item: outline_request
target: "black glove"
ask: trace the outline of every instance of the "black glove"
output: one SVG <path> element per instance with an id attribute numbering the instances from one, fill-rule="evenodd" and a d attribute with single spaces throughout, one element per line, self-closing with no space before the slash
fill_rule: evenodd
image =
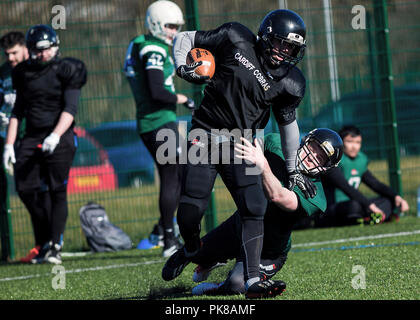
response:
<path id="1" fill-rule="evenodd" d="M 210 79 L 210 77 L 209 76 L 205 76 L 199 75 L 195 73 L 195 69 L 202 64 L 202 60 L 197 62 L 193 62 L 192 64 L 188 65 L 182 65 L 177 68 L 176 72 L 178 76 L 189 82 L 197 84 L 203 84 L 207 83 Z"/>
<path id="2" fill-rule="evenodd" d="M 297 185 L 307 199 L 309 198 L 313 198 L 315 197 L 317 188 L 310 178 L 296 171 L 295 171 L 289 174 L 289 184 L 288 189 L 291 190 Z"/>
<path id="3" fill-rule="evenodd" d="M 195 108 L 195 103 L 193 99 L 189 98 L 188 99 L 184 104 L 185 107 L 191 110 L 194 110 Z"/>

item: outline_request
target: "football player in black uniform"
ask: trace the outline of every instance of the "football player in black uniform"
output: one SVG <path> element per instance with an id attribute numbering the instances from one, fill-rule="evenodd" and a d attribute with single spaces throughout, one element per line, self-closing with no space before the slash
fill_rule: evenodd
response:
<path id="1" fill-rule="evenodd" d="M 244 137 L 250 130 L 253 136 L 257 129 L 264 129 L 269 119 L 271 108 L 278 123 L 281 136 L 281 143 L 289 174 L 290 189 L 297 184 L 307 197 L 314 197 L 317 189 L 310 180 L 295 170 L 296 153 L 299 146 L 299 130 L 296 120 L 296 109 L 304 96 L 305 88 L 305 78 L 296 65 L 304 56 L 306 29 L 303 20 L 295 13 L 289 10 L 275 10 L 266 15 L 261 24 L 257 37 L 244 25 L 237 23 L 227 23 L 214 30 L 183 32 L 176 37 L 174 47 L 174 56 L 178 76 L 192 83 L 207 83 L 201 105 L 193 114 L 192 129 L 189 135 L 188 156 L 198 152 L 201 159 L 197 163 L 188 158 L 177 219 L 185 245 L 169 258 L 162 271 L 163 280 L 171 280 L 178 276 L 200 249 L 200 221 L 207 206 L 217 173 L 219 173 L 237 205 L 242 224 L 242 254 L 244 263 L 245 287 L 250 297 L 260 290 L 260 285 L 271 287 L 269 283 L 262 284 L 259 275 L 259 266 L 263 235 L 263 220 L 267 202 L 262 188 L 261 175 L 249 174 L 250 165 L 243 163 L 238 164 L 234 159 L 234 142 L 240 142 L 235 132 L 239 130 Z M 210 82 L 207 76 L 199 76 L 194 71 L 202 62 L 186 65 L 186 56 L 193 47 L 207 49 L 214 55 L 216 62 L 216 71 Z M 227 145 L 231 153 L 226 157 L 222 150 L 222 158 L 216 154 Z M 194 129 L 200 129 L 204 134 L 194 135 Z M 221 133 L 221 129 L 227 129 L 227 134 Z"/>
<path id="2" fill-rule="evenodd" d="M 19 195 L 31 215 L 37 215 L 38 221 L 42 221 L 44 227 L 48 223 L 46 238 L 46 243 L 32 262 L 36 263 L 46 261 L 57 264 L 61 263 L 62 240 L 68 213 L 67 200 L 67 183 L 70 169 L 75 153 L 77 145 L 77 140 L 73 130 L 78 101 L 82 86 L 86 83 L 87 73 L 84 63 L 78 59 L 58 57 L 59 41 L 55 31 L 49 25 L 37 25 L 30 28 L 26 35 L 26 43 L 29 53 L 29 59 L 14 68 L 12 74 L 13 85 L 17 94 L 8 129 L 3 157 L 4 163 L 7 169 L 14 163 L 16 186 Z M 39 202 L 37 198 L 38 193 L 44 182 L 48 187 L 51 203 L 51 217 L 45 219 L 47 205 Z M 15 155 L 14 147 L 19 123 L 24 117 L 26 122 L 25 134 L 20 143 Z"/>

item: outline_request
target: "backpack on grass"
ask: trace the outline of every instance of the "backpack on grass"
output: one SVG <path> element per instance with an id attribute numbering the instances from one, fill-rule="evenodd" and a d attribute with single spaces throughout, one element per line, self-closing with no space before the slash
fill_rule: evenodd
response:
<path id="1" fill-rule="evenodd" d="M 102 206 L 93 202 L 89 202 L 80 209 L 79 213 L 81 225 L 89 246 L 93 252 L 109 252 L 123 250 L 132 248 L 132 242 L 128 235 L 119 228 L 110 222 L 105 210 Z"/>

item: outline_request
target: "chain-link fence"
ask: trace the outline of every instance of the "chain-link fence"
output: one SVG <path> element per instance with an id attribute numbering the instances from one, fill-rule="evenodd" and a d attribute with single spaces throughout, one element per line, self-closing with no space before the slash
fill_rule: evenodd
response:
<path id="1" fill-rule="evenodd" d="M 419 31 L 420 3 L 414 0 L 360 0 L 355 3 L 349 0 L 245 1 L 241 0 L 221 1 L 175 1 L 185 12 L 195 12 L 189 6 L 197 5 L 198 20 L 202 30 L 214 28 L 225 22 L 236 21 L 243 23 L 256 33 L 262 19 L 267 12 L 285 5 L 301 15 L 307 27 L 307 48 L 305 57 L 299 65 L 306 77 L 308 85 L 306 95 L 298 111 L 298 120 L 302 133 L 316 127 L 327 127 L 338 129 L 344 124 L 357 124 L 363 131 L 363 148 L 371 160 L 370 168 L 383 182 L 392 182 L 398 189 L 398 180 L 402 181 L 402 189 L 411 207 L 410 214 L 415 212 L 416 190 L 420 180 L 420 143 L 415 134 L 420 122 L 420 35 Z M 141 144 L 135 130 L 135 103 L 122 70 L 127 45 L 132 38 L 145 32 L 144 19 L 146 8 L 153 1 L 125 0 L 81 0 L 61 2 L 66 18 L 65 29 L 58 29 L 61 56 L 70 56 L 83 60 L 89 70 L 88 83 L 83 89 L 76 122 L 82 139 L 73 168 L 73 184 L 69 197 L 69 216 L 64 239 L 66 250 L 79 250 L 88 248 L 80 227 L 78 211 L 87 201 L 96 201 L 105 207 L 111 220 L 129 234 L 135 244 L 150 232 L 159 215 L 158 200 L 159 182 L 156 178 L 151 157 Z M 32 24 L 51 23 L 58 13 L 53 11 L 54 1 L 38 0 L 7 1 L 0 0 L 1 34 L 13 30 L 26 31 Z M 29 215 L 13 190 L 13 180 L 9 178 L 12 219 L 16 255 L 21 256 L 34 245 Z M 234 211 L 234 205 L 222 182 L 218 180 L 215 189 L 215 206 L 218 222 L 222 221 Z M 191 96 L 201 88 L 196 88 L 179 79 L 175 79 L 176 90 Z M 390 135 L 395 127 L 391 110 L 395 106 L 399 141 Z M 190 119 L 189 112 L 181 107 L 177 111 L 182 120 Z M 382 21 L 384 11 L 388 18 Z"/>

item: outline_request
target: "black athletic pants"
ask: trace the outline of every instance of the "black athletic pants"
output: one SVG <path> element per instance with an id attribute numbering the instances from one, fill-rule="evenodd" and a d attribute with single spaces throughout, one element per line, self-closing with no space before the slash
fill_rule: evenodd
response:
<path id="1" fill-rule="evenodd" d="M 213 140 L 212 137 L 204 135 L 196 137 L 191 129 L 189 138 L 187 163 L 183 178 L 181 197 L 177 215 L 180 232 L 184 240 L 187 253 L 196 253 L 200 248 L 200 224 L 211 194 L 217 174 L 219 173 L 237 206 L 241 219 L 241 245 L 240 249 L 245 271 L 245 280 L 259 277 L 259 266 L 263 240 L 264 227 L 263 220 L 267 204 L 262 185 L 261 176 L 249 173 L 250 166 L 243 162 L 238 164 L 234 164 L 234 142 L 230 138 Z"/>
<path id="2" fill-rule="evenodd" d="M 154 159 L 158 170 L 160 181 L 159 206 L 160 212 L 160 219 L 159 223 L 162 225 L 165 235 L 173 236 L 174 226 L 173 220 L 176 208 L 178 207 L 181 189 L 181 183 L 183 166 L 178 163 L 173 164 L 169 163 L 165 164 L 160 164 L 156 156 L 159 147 L 166 143 L 167 139 L 163 141 L 157 141 L 157 135 L 161 129 L 171 130 L 174 132 L 177 154 L 174 156 L 178 159 L 183 150 L 178 149 L 180 138 L 176 122 L 170 122 L 154 130 L 140 135 L 141 138 L 148 150 Z M 172 230 L 172 232 L 168 232 L 168 230 Z"/>
<path id="3" fill-rule="evenodd" d="M 49 135 L 50 131 L 27 135 L 22 139 L 16 153 L 16 163 L 14 166 L 16 186 L 17 191 L 22 201 L 30 213 L 33 226 L 36 244 L 41 245 L 48 241 L 59 244 L 62 243 L 65 227 L 68 215 L 67 196 L 67 186 L 70 168 L 76 151 L 77 143 L 76 137 L 72 129 L 68 129 L 62 136 L 58 145 L 52 154 L 42 152 L 41 146 L 45 137 Z"/>
<path id="4" fill-rule="evenodd" d="M 323 227 L 338 226 L 351 225 L 356 224 L 358 219 L 367 217 L 371 212 L 365 208 L 358 202 L 354 200 L 349 200 L 334 204 L 328 207 L 325 213 L 317 215 L 315 219 L 314 227 Z M 385 221 L 389 220 L 394 208 L 392 201 L 388 198 L 382 197 L 379 197 L 372 199 L 376 206 L 380 208 L 384 212 L 386 216 Z"/>

